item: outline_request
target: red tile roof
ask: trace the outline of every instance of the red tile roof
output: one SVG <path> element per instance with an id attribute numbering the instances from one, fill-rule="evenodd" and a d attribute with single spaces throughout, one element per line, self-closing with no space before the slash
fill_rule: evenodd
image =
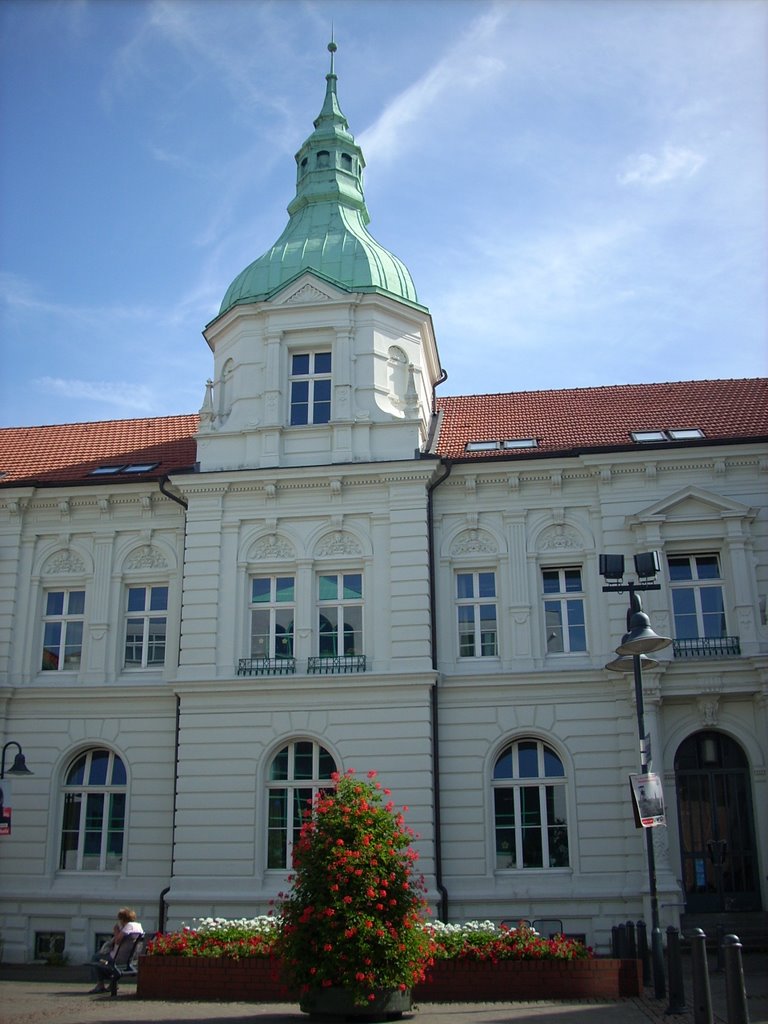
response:
<path id="1" fill-rule="evenodd" d="M 442 416 L 434 452 L 445 459 L 478 459 L 499 457 L 528 458 L 543 454 L 575 454 L 586 450 L 646 448 L 632 440 L 631 431 L 700 428 L 704 436 L 703 444 L 712 441 L 768 439 L 768 378 L 698 381 L 449 397 L 439 398 L 436 405 Z M 516 440 L 537 439 L 536 448 L 466 452 L 467 442 Z"/>
<path id="2" fill-rule="evenodd" d="M 128 482 L 159 478 L 172 470 L 192 467 L 197 459 L 194 437 L 198 424 L 198 415 L 178 415 L 174 416 L 78 423 L 49 426 L 0 428 L 0 485 L 52 485 L 67 482 Z M 103 477 L 91 475 L 92 471 L 102 466 L 138 465 L 158 463 L 153 469 L 145 473 L 124 473 Z"/>
<path id="3" fill-rule="evenodd" d="M 631 431 L 700 427 L 704 441 L 685 441 L 685 445 L 722 441 L 768 440 L 768 378 L 633 385 L 438 398 L 437 407 L 441 417 L 435 451 L 440 457 L 453 459 L 528 458 L 549 454 L 570 455 L 589 450 L 646 448 L 632 440 Z M 157 479 L 172 471 L 191 468 L 196 462 L 197 414 L 175 416 L 0 429 L 0 486 L 74 483 L 125 482 Z M 537 447 L 467 453 L 466 444 L 473 441 L 498 441 L 536 438 Z M 149 472 L 93 476 L 92 471 L 100 467 L 158 463 Z"/>

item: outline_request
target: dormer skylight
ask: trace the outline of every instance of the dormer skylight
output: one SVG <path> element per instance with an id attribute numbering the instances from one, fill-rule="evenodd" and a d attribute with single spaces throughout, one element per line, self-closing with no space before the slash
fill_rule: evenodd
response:
<path id="1" fill-rule="evenodd" d="M 512 449 L 533 448 L 537 447 L 538 443 L 537 439 L 533 438 L 520 438 L 516 439 L 503 440 L 503 447 L 506 449 Z"/>
<path id="2" fill-rule="evenodd" d="M 501 442 L 497 441 L 473 441 L 466 444 L 466 450 L 474 452 L 477 451 L 484 451 L 499 450 L 501 446 Z"/>
<path id="3" fill-rule="evenodd" d="M 156 462 L 137 463 L 101 466 L 91 470 L 89 475 L 98 476 L 111 476 L 124 473 L 129 474 L 140 474 L 150 472 L 158 466 L 160 462 Z"/>
<path id="4" fill-rule="evenodd" d="M 471 441 L 466 443 L 466 451 L 471 452 L 501 450 L 532 448 L 537 447 L 538 443 L 537 439 L 533 438 L 519 438 L 514 439 L 479 441 Z"/>
<path id="5" fill-rule="evenodd" d="M 670 428 L 661 430 L 651 430 L 631 431 L 631 438 L 637 443 L 657 443 L 661 442 L 699 439 L 704 437 L 703 431 L 699 428 Z"/>

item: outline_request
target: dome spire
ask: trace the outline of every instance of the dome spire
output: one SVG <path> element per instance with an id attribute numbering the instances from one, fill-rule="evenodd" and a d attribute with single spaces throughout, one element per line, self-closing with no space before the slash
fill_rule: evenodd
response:
<path id="1" fill-rule="evenodd" d="M 327 48 L 330 54 L 330 70 L 326 76 L 326 91 L 321 111 L 313 123 L 314 129 L 296 154 L 296 195 L 287 207 L 290 219 L 281 236 L 267 252 L 243 271 L 231 284 L 221 305 L 220 314 L 240 303 L 266 300 L 304 270 L 311 270 L 348 291 L 379 291 L 416 304 L 418 300 L 409 272 L 399 259 L 377 243 L 366 229 L 370 219 L 363 192 L 364 159 L 338 103 L 335 58 L 337 46 L 333 37 Z"/>

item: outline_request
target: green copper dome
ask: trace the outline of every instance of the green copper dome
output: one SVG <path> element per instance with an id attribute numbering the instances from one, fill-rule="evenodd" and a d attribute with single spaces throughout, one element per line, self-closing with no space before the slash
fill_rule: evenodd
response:
<path id="1" fill-rule="evenodd" d="M 369 219 L 362 187 L 364 160 L 338 104 L 333 59 L 335 44 L 331 42 L 331 72 L 326 76 L 327 88 L 322 110 L 314 123 L 315 129 L 296 155 L 297 171 L 296 195 L 287 208 L 290 218 L 281 236 L 270 249 L 239 274 L 228 288 L 220 308 L 220 315 L 235 305 L 266 300 L 307 269 L 347 291 L 367 292 L 378 291 L 415 304 L 418 300 L 410 273 L 401 261 L 378 243 L 367 230 Z"/>

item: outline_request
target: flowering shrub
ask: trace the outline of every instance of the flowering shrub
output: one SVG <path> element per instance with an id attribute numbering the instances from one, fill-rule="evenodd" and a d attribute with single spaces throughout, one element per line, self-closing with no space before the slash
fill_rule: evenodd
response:
<path id="1" fill-rule="evenodd" d="M 276 920 L 269 916 L 261 916 L 251 919 L 228 920 L 220 918 L 201 918 L 194 929 L 186 927 L 177 932 L 156 935 L 147 945 L 146 952 L 150 955 L 195 957 L 224 957 L 234 959 L 272 956 L 274 952 L 277 935 Z"/>
<path id="2" fill-rule="evenodd" d="M 343 777 L 334 774 L 335 790 L 317 794 L 293 849 L 292 891 L 281 899 L 277 952 L 282 958 L 286 980 L 303 994 L 330 987 L 344 988 L 359 1005 L 376 999 L 376 990 L 407 990 L 423 979 L 430 960 L 430 937 L 423 924 L 427 910 L 422 881 L 413 877 L 416 853 L 411 847 L 412 834 L 391 800 L 384 804 L 383 799 L 391 794 L 374 781 L 376 772 L 368 772 L 368 781 L 358 780 L 351 771 Z"/>
<path id="3" fill-rule="evenodd" d="M 457 959 L 468 959 L 482 961 L 550 959 L 567 960 L 587 959 L 593 956 L 592 950 L 579 941 L 558 934 L 552 939 L 544 938 L 529 925 L 521 922 L 516 928 L 498 927 L 491 921 L 469 922 L 461 925 L 430 922 L 426 927 L 432 941 L 431 953 L 434 960 Z"/>
<path id="4" fill-rule="evenodd" d="M 463 959 L 494 962 L 502 960 L 545 959 L 587 959 L 593 956 L 592 950 L 578 941 L 559 936 L 551 940 L 542 937 L 527 925 L 522 924 L 513 930 L 488 921 L 459 924 L 445 924 L 441 922 L 424 922 L 420 925 L 426 932 L 429 943 L 429 956 L 434 960 Z M 194 957 L 225 957 L 234 959 L 277 956 L 278 922 L 273 916 L 262 916 L 252 919 L 229 920 L 218 918 L 202 918 L 195 929 L 187 927 L 177 932 L 157 935 L 148 945 L 147 953 L 151 955 Z"/>

